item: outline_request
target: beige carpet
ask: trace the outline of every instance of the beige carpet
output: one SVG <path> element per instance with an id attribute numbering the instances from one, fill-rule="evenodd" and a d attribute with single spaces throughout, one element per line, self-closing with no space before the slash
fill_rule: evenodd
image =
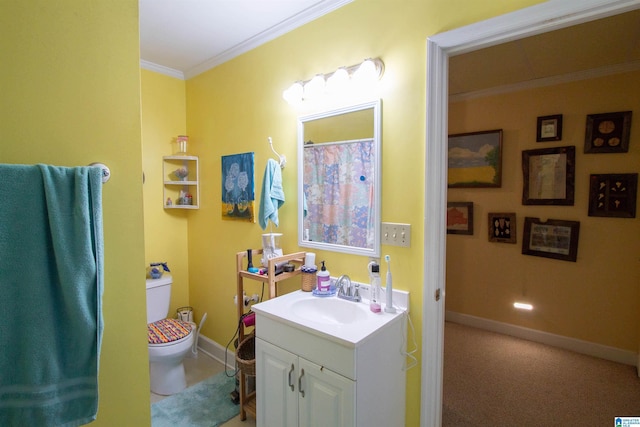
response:
<path id="1" fill-rule="evenodd" d="M 443 399 L 443 426 L 524 426 L 613 426 L 615 416 L 640 416 L 640 381 L 635 367 L 616 363 L 524 340 L 452 323 L 446 321 L 445 328 Z"/>

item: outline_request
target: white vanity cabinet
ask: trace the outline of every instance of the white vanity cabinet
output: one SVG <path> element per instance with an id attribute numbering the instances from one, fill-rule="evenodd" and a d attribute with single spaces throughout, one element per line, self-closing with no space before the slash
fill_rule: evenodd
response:
<path id="1" fill-rule="evenodd" d="M 343 427 L 405 426 L 405 399 L 406 373 L 403 368 L 405 360 L 406 342 L 406 320 L 403 314 L 378 314 L 387 318 L 383 325 L 366 335 L 352 340 L 339 337 L 280 317 L 268 309 L 278 303 L 272 300 L 254 306 L 256 314 L 256 421 L 258 427 L 308 427 L 312 426 Z"/>
<path id="2" fill-rule="evenodd" d="M 355 425 L 355 382 L 332 371 L 258 338 L 256 342 L 256 367 L 261 373 L 261 381 L 257 381 L 257 398 L 258 402 L 256 418 L 258 426 L 278 426 L 287 427 L 318 426 L 335 427 Z"/>

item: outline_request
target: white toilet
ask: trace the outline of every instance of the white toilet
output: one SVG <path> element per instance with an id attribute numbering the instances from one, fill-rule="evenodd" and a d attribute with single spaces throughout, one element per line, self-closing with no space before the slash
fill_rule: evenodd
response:
<path id="1" fill-rule="evenodd" d="M 165 273 L 160 279 L 146 279 L 148 338 L 148 342 L 150 366 L 150 387 L 152 392 L 161 395 L 170 395 L 178 392 L 186 388 L 186 381 L 183 360 L 186 355 L 191 351 L 194 340 L 195 332 L 193 325 L 187 322 L 171 318 L 166 318 L 169 312 L 172 278 L 170 274 Z"/>

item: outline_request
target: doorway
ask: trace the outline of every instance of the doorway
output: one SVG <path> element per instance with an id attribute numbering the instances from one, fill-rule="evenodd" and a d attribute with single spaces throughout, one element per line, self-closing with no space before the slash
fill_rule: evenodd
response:
<path id="1" fill-rule="evenodd" d="M 442 420 L 442 374 L 443 362 L 446 249 L 447 147 L 443 141 L 447 141 L 448 103 L 448 57 L 457 55 L 514 40 L 563 28 L 577 24 L 622 13 L 640 8 L 640 0 L 585 0 L 581 2 L 565 2 L 558 0 L 551 0 L 544 3 L 434 36 L 427 40 L 427 71 L 425 177 L 425 229 L 423 313 L 422 365 L 421 382 L 421 427 L 439 427 Z"/>

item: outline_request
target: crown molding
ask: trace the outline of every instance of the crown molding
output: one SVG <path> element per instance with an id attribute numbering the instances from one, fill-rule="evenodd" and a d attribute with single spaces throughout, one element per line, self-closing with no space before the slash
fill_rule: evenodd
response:
<path id="1" fill-rule="evenodd" d="M 196 76 L 255 48 L 312 21 L 325 15 L 355 0 L 329 0 L 313 6 L 250 38 L 245 41 L 234 46 L 200 64 L 185 71 L 184 75 L 188 79 Z"/>
<path id="2" fill-rule="evenodd" d="M 640 4 L 640 0 L 580 0 L 579 2 L 563 0 L 546 0 L 548 1 L 526 8 L 517 10 L 508 14 L 509 19 L 505 20 L 503 15 L 498 16 L 460 28 L 435 35 L 428 38 L 446 51 L 448 56 L 453 56 L 538 34 L 567 27 L 637 9 Z"/>
<path id="3" fill-rule="evenodd" d="M 593 79 L 621 73 L 631 72 L 640 70 L 640 61 L 633 61 L 627 63 L 608 66 L 576 72 L 536 79 L 474 91 L 450 95 L 449 100 L 451 103 L 509 93 L 531 89 Z"/>
<path id="4" fill-rule="evenodd" d="M 181 71 L 177 70 L 151 62 L 141 59 L 140 64 L 141 68 L 145 69 L 176 78 L 183 80 L 185 80 L 185 74 Z"/>

